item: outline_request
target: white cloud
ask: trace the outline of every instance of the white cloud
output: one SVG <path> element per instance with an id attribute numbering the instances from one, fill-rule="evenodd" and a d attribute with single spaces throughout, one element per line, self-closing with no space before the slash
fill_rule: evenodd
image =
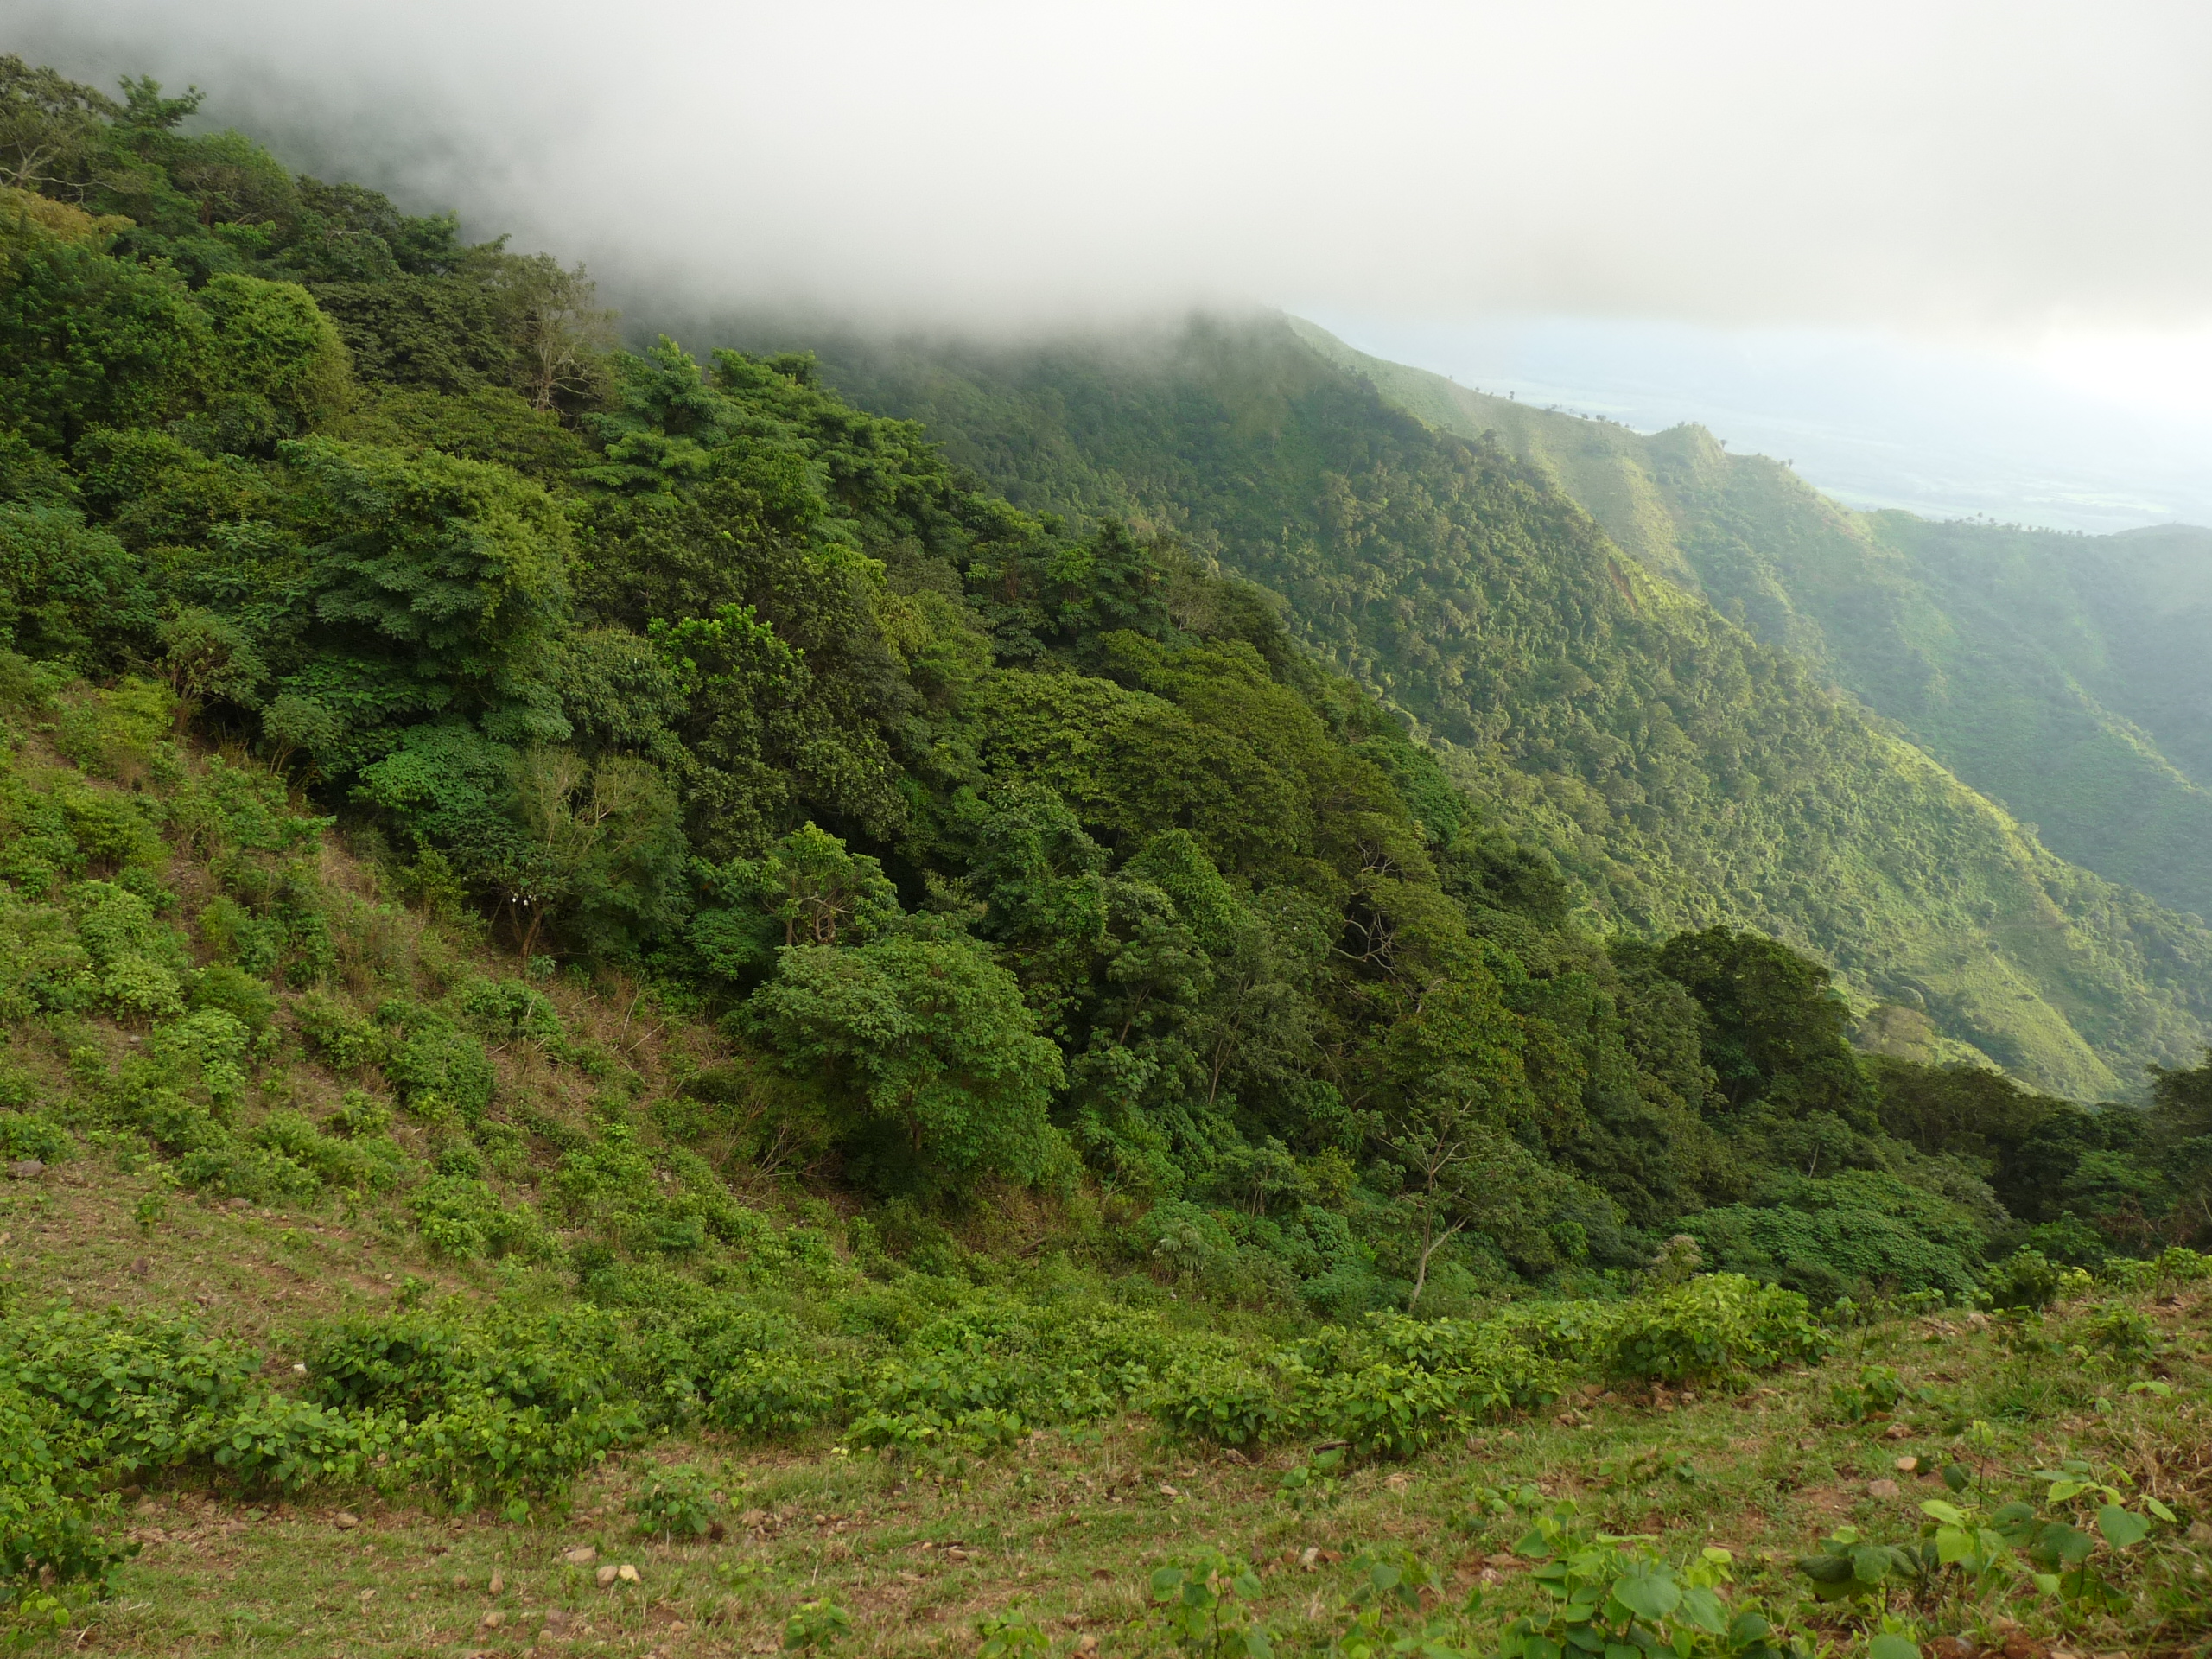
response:
<path id="1" fill-rule="evenodd" d="M 384 183 L 418 207 L 454 203 L 478 229 L 586 257 L 624 289 L 648 284 L 699 301 L 794 301 L 919 321 L 1034 321 L 1228 299 L 1410 315 L 1540 312 L 2039 337 L 2054 323 L 2113 332 L 2212 324 L 2212 100 L 2202 96 L 2212 10 L 2196 4 L 1860 3 L 1243 4 L 583 3 L 582 0 L 0 0 L 8 45 L 102 79 L 137 67 L 207 89 L 212 115 L 258 130 L 304 165 Z"/>

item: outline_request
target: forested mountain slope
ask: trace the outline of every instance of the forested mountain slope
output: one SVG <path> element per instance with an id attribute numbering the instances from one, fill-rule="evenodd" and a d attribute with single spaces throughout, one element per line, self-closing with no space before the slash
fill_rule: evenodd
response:
<path id="1" fill-rule="evenodd" d="M 242 135 L 186 132 L 193 102 L 132 81 L 120 101 L 0 57 L 0 108 L 50 175 L 0 200 L 0 1135 L 62 1156 L 87 1135 L 207 1194 L 260 1202 L 360 1182 L 404 1198 L 424 1238 L 583 1263 L 604 1251 L 706 1269 L 752 1247 L 733 1186 L 836 1197 L 890 1252 L 1033 1203 L 1057 1249 L 1308 1317 L 1469 1306 L 1520 1287 L 1618 1289 L 1671 1231 L 1696 1233 L 1720 1261 L 1830 1297 L 1877 1283 L 1967 1292 L 1988 1253 L 2033 1237 L 2084 1260 L 2199 1230 L 2205 1173 L 2192 1082 L 2152 1116 L 2081 1110 L 1986 1072 L 1926 1067 L 1931 1033 L 1894 1008 L 1878 1061 L 1854 1053 L 1826 969 L 1758 932 L 1675 927 L 1730 913 L 1827 940 L 1865 983 L 1915 971 L 1954 1032 L 2077 1095 L 2147 1055 L 2194 1058 L 2199 938 L 2052 861 L 1933 766 L 1608 543 L 1586 515 L 1522 466 L 1395 413 L 1278 326 L 1193 335 L 1179 359 L 1069 371 L 1060 404 L 998 429 L 1087 505 L 1128 505 L 1132 522 L 1033 513 L 950 465 L 926 429 L 841 397 L 807 355 L 619 350 L 582 274 L 283 168 Z M 681 1066 L 563 1054 L 542 988 L 559 983 L 580 1019 L 669 1033 Z M 1194 557 L 1170 520 L 1304 607 L 1306 634 L 1427 724 L 1460 779 L 1377 698 L 1303 649 L 1264 590 Z M 982 379 L 944 379 L 956 442 L 1020 402 Z M 556 1105 L 492 1063 L 512 1043 L 588 1078 Z M 1565 849 L 1603 909 L 1578 918 L 1557 869 L 1509 824 Z M 424 960 L 401 947 L 418 925 L 448 942 Z"/>
<path id="2" fill-rule="evenodd" d="M 1462 436 L 1488 432 L 1591 511 L 1617 544 L 1662 576 L 1707 598 L 1764 641 L 1796 652 L 1909 734 L 1964 781 L 2011 806 L 2060 855 L 2177 908 L 2212 916 L 2212 657 L 2202 648 L 2212 615 L 2212 532 L 2179 525 L 2094 538 L 1981 523 L 1934 523 L 1902 512 L 1859 513 L 1831 501 L 1769 457 L 1729 454 L 1703 429 L 1688 426 L 1650 435 L 1473 391 L 1440 377 L 1363 356 L 1307 324 L 1292 325 L 1316 350 L 1370 378 L 1387 401 Z"/>
<path id="3" fill-rule="evenodd" d="M 1034 1654 L 1086 1624 L 1128 1650 L 1531 1652 L 1623 1640 L 1769 1659 L 1834 1643 L 1838 1573 L 1908 1557 L 1834 1525 L 1919 1525 L 1901 1476 L 1972 1448 L 1926 1491 L 2024 1493 L 2008 1537 L 2048 1599 L 2002 1579 L 2008 1630 L 2145 1652 L 2203 1626 L 2188 1546 L 2205 1491 L 2194 1389 L 2212 1228 L 2212 1062 L 2158 1074 L 2146 1109 L 2054 1099 L 1986 1067 L 1928 1065 L 1925 1021 L 1892 1007 L 1870 1054 L 1820 963 L 1749 930 L 1627 933 L 1735 908 L 1910 959 L 1992 1002 L 1950 991 L 1945 1017 L 2063 1082 L 2103 1086 L 2085 1032 L 2120 1058 L 2183 1044 L 2196 936 L 2059 864 L 1935 766 L 1625 555 L 1532 470 L 1393 412 L 1281 329 L 1200 336 L 1164 365 L 1072 359 L 1011 382 L 917 368 L 963 448 L 1107 518 L 1033 513 L 949 463 L 926 429 L 839 396 L 808 355 L 620 349 L 583 273 L 308 176 L 139 79 L 116 98 L 0 55 L 0 1640 L 128 1654 L 238 1647 L 275 1654 L 815 1652 Z M 1531 1522 L 1636 1620 L 1498 1571 Z M 2032 1470 L 2120 1459 L 2143 1501 L 2089 1516 Z M 1445 1615 L 1408 1549 L 1448 1545 L 1491 1590 Z M 1602 903 L 1578 915 L 1557 868 L 1507 824 L 1550 835 Z M 1930 1593 L 1954 1630 L 1980 1619 L 1981 1569 Z M 1302 633 L 1425 721 L 1446 760 Z M 1168 532 L 1288 591 L 1306 621 Z M 1572 1468 L 1588 1514 L 1540 1494 Z M 1265 1583 L 1212 1548 L 1274 1560 Z"/>
<path id="4" fill-rule="evenodd" d="M 1866 997 L 1924 1007 L 1941 1032 L 2051 1089 L 2088 1096 L 2138 1086 L 2144 1061 L 2181 1062 L 2203 1041 L 2212 938 L 2201 925 L 2054 856 L 2005 811 L 1820 683 L 1816 670 L 1732 626 L 1701 599 L 1648 573 L 1649 538 L 1630 559 L 1543 473 L 1492 445 L 1441 434 L 1397 409 L 1281 319 L 1198 323 L 1176 336 L 1009 350 L 821 340 L 826 377 L 859 403 L 924 421 L 948 454 L 1033 511 L 1119 515 L 1175 532 L 1200 554 L 1280 594 L 1297 634 L 1414 719 L 1497 820 L 1541 839 L 1603 916 L 1649 932 L 1727 919 L 1817 949 Z"/>

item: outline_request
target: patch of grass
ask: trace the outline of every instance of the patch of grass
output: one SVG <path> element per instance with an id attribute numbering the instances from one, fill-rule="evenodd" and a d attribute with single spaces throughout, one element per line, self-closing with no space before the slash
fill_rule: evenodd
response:
<path id="1" fill-rule="evenodd" d="M 1911 1389 L 1980 1404 L 2041 1389 L 2061 1399 L 2076 1363 L 2062 1351 L 2022 1351 L 1953 1314 L 1872 1327 L 1853 1358 L 1777 1372 L 1745 1391 L 1602 1389 L 1437 1443 L 1410 1461 L 1353 1460 L 1334 1471 L 1332 1502 L 1300 1507 L 1281 1496 L 1286 1473 L 1314 1461 L 1310 1441 L 1238 1448 L 1173 1441 L 1138 1413 L 1026 1433 L 1001 1452 L 920 1462 L 823 1441 L 761 1448 L 709 1433 L 662 1436 L 650 1456 L 611 1460 L 576 1483 L 571 1510 L 520 1523 L 437 1514 L 363 1490 L 283 1499 L 153 1479 L 127 1510 L 141 1554 L 124 1568 L 118 1596 L 89 1613 L 103 1650 L 152 1653 L 209 1644 L 275 1655 L 635 1651 L 680 1656 L 773 1651 L 807 1603 L 834 1604 L 850 1619 L 835 1650 L 891 1656 L 972 1648 L 978 1620 L 1019 1613 L 1062 1652 L 1134 1652 L 1164 1641 L 1149 1589 L 1156 1570 L 1188 1565 L 1203 1545 L 1254 1564 L 1251 1609 L 1285 1652 L 1319 1652 L 1344 1628 L 1357 1559 L 1394 1550 L 1425 1564 L 1452 1605 L 1482 1590 L 1477 1628 L 1493 1633 L 1541 1602 L 1516 1515 L 1499 1515 L 1484 1496 L 1533 1487 L 1610 1533 L 1648 1533 L 1676 1560 L 1722 1548 L 1733 1558 L 1731 1605 L 1751 1599 L 1856 1653 L 1874 1624 L 1859 1609 L 1812 1606 L 1796 1562 L 1841 1526 L 1888 1543 L 1917 1537 L 1923 1499 L 1948 1496 L 1939 1469 L 1972 1454 L 1999 1490 L 2073 1456 L 2112 1467 L 2176 1510 L 2175 1541 L 2204 1521 L 2212 1440 L 2202 1404 L 2212 1300 L 2198 1290 L 2165 1306 L 2146 1298 L 2172 1393 L 2117 1391 L 2108 1409 L 1989 1421 L 1978 1446 L 1948 1409 L 1914 1404 L 1838 1421 L 1832 1391 L 1878 1363 Z M 64 1283 L 173 1298 L 188 1283 L 219 1287 L 212 1317 L 273 1346 L 314 1311 L 390 1306 L 388 1272 L 437 1273 L 413 1246 L 292 1217 L 181 1206 L 156 1287 L 128 1274 L 130 1186 L 0 1190 L 16 1283 L 22 1283 L 27 1236 Z M 2036 1595 L 1946 1610 L 1923 1626 L 1995 1643 L 2006 1618 L 2037 1643 L 2139 1651 L 2191 1618 L 2202 1593 L 2173 1544 L 2154 1537 L 2115 1608 L 2081 1608 Z M 684 1464 L 715 1469 L 722 1534 L 641 1523 Z M 478 1264 L 446 1272 L 436 1294 L 485 1308 L 559 1290 Z M 282 1260 L 327 1262 L 330 1279 L 302 1281 L 297 1310 L 268 1306 Z M 637 1576 L 599 1584 L 600 1568 L 628 1565 Z"/>

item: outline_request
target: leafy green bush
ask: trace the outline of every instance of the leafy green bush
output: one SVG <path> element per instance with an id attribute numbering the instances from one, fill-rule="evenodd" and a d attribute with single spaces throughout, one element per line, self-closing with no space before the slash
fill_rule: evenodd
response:
<path id="1" fill-rule="evenodd" d="M 149 900 L 122 886 L 90 880 L 73 886 L 67 897 L 79 936 L 92 963 L 99 997 L 122 1018 L 143 1020 L 173 1018 L 186 1012 L 181 980 L 182 954 L 173 931 L 159 920 Z"/>
<path id="2" fill-rule="evenodd" d="M 1272 1643 L 1268 1631 L 1251 1607 L 1262 1593 L 1261 1581 L 1247 1562 L 1210 1548 L 1180 1562 L 1155 1568 L 1149 1580 L 1152 1620 L 1173 1648 L 1192 1659 L 1271 1659 Z"/>
<path id="3" fill-rule="evenodd" d="M 1284 1408 L 1276 1378 L 1243 1360 L 1207 1354 L 1174 1362 L 1143 1399 L 1147 1411 L 1172 1430 L 1190 1438 L 1240 1446 L 1269 1439 L 1283 1419 Z"/>
<path id="4" fill-rule="evenodd" d="M 48 1164 L 59 1164 L 74 1156 L 76 1142 L 69 1132 L 46 1112 L 0 1109 L 0 1158 L 10 1160 L 35 1159 Z"/>
<path id="5" fill-rule="evenodd" d="M 712 1478 L 695 1465 L 684 1463 L 651 1468 L 639 1490 L 627 1500 L 626 1507 L 637 1518 L 637 1530 L 643 1535 L 661 1536 L 665 1541 L 680 1534 L 687 1538 L 704 1537 L 730 1510 L 729 1501 L 716 1491 Z"/>
<path id="6" fill-rule="evenodd" d="M 521 1039 L 556 1048 L 565 1043 L 565 1033 L 551 1001 L 543 994 L 514 979 L 494 982 L 478 978 L 467 983 L 455 999 L 461 1013 L 489 1035 L 501 1040 Z"/>
<path id="7" fill-rule="evenodd" d="M 1983 1285 L 1993 1306 L 2008 1309 L 2040 1310 L 2051 1306 L 2059 1296 L 2064 1269 L 2036 1250 L 2024 1248 L 1990 1269 Z"/>
<path id="8" fill-rule="evenodd" d="M 1804 1649 L 1783 1639 L 1757 1603 L 1731 1606 L 1719 1592 L 1733 1579 L 1729 1551 L 1707 1547 L 1685 1564 L 1669 1560 L 1649 1541 L 1595 1534 L 1582 1520 L 1572 1500 L 1534 1509 L 1532 1527 L 1514 1549 L 1538 1563 L 1529 1575 L 1548 1600 L 1541 1611 L 1515 1619 L 1503 1631 L 1497 1650 L 1502 1659 L 1554 1659 L 1562 1653 L 1616 1654 L 1669 1653 L 1686 1659 L 1788 1659 Z"/>
<path id="9" fill-rule="evenodd" d="M 837 1375 L 812 1357 L 788 1351 L 749 1353 L 714 1379 L 706 1414 L 710 1423 L 760 1440 L 794 1434 L 828 1422 L 836 1414 L 842 1389 Z"/>
<path id="10" fill-rule="evenodd" d="M 259 978 L 236 964 L 215 963 L 191 976 L 187 989 L 188 1004 L 194 1009 L 218 1008 L 236 1018 L 256 1038 L 269 1027 L 276 1009 L 276 998 Z"/>
<path id="11" fill-rule="evenodd" d="M 288 1490 L 321 1480 L 354 1481 L 365 1476 L 377 1457 L 387 1454 L 405 1426 L 398 1419 L 384 1419 L 373 1412 L 345 1414 L 309 1401 L 265 1392 L 250 1396 L 223 1417 L 213 1435 L 208 1453 L 215 1465 L 242 1484 L 271 1485 Z"/>
<path id="12" fill-rule="evenodd" d="M 1355 1452 L 1400 1457 L 1412 1455 L 1466 1422 L 1460 1384 L 1471 1373 L 1431 1371 L 1398 1364 L 1377 1363 L 1323 1378 L 1300 1402 L 1300 1420 L 1325 1435 L 1346 1441 Z"/>
<path id="13" fill-rule="evenodd" d="M 2135 1291 L 2198 1281 L 2212 1276 L 2212 1253 L 2201 1253 L 2179 1245 L 2169 1245 L 2155 1258 L 2142 1260 L 2113 1259 L 2106 1264 L 2105 1275 L 2121 1288 Z"/>
<path id="14" fill-rule="evenodd" d="M 1469 1418 L 1540 1408 L 1563 1393 L 1573 1370 L 1590 1365 L 1604 1334 L 1614 1330 L 1626 1305 L 1534 1304 L 1482 1320 L 1449 1319 L 1422 1322 L 1398 1314 L 1370 1315 L 1369 1326 L 1382 1352 L 1399 1363 L 1450 1377 L 1459 1410 Z"/>
<path id="15" fill-rule="evenodd" d="M 342 1189 L 385 1191 L 399 1185 L 405 1174 L 408 1161 L 400 1148 L 387 1138 L 374 1135 L 344 1141 L 329 1136 L 303 1115 L 291 1110 L 271 1113 L 246 1136 L 251 1144 L 278 1154 L 315 1175 L 324 1185 Z"/>
<path id="16" fill-rule="evenodd" d="M 319 992 L 309 992 L 293 1000 L 289 1009 L 311 1053 L 334 1071 L 346 1073 L 380 1060 L 386 1051 L 384 1033 L 334 998 Z"/>
<path id="17" fill-rule="evenodd" d="M 498 1394 L 456 1396 L 445 1408 L 410 1426 L 400 1439 L 400 1452 L 391 1465 L 392 1480 L 423 1485 L 461 1510 L 496 1505 L 509 1520 L 524 1521 L 531 1514 L 532 1501 L 556 1497 L 579 1473 L 604 1459 L 610 1452 L 642 1437 L 643 1421 L 633 1407 L 610 1404 L 561 1414 L 537 1405 L 520 1406 Z"/>
<path id="18" fill-rule="evenodd" d="M 66 1615 L 67 1606 L 56 1598 L 43 1610 L 36 1603 L 41 1586 L 92 1586 L 97 1592 L 110 1588 L 114 1570 L 137 1551 L 129 1540 L 116 1497 L 100 1492 L 98 1466 L 73 1448 L 66 1416 L 54 1402 L 29 1396 L 12 1387 L 0 1386 L 0 1613 Z"/>
<path id="19" fill-rule="evenodd" d="M 382 1135 L 390 1127 L 394 1114 L 389 1103 L 361 1090 L 347 1090 L 343 1096 L 340 1109 L 327 1121 L 327 1128 L 350 1139 Z"/>
<path id="20" fill-rule="evenodd" d="M 526 1202 L 506 1206 L 486 1181 L 470 1175 L 440 1174 L 423 1185 L 410 1203 L 424 1242 L 435 1252 L 459 1260 L 507 1255 L 537 1260 L 550 1252 L 552 1243 L 536 1212 Z"/>
<path id="21" fill-rule="evenodd" d="M 802 1601 L 786 1620 L 781 1643 L 785 1651 L 809 1653 L 828 1649 L 851 1630 L 851 1618 L 834 1599 L 825 1597 Z"/>
<path id="22" fill-rule="evenodd" d="M 1830 1389 L 1830 1403 L 1842 1421 L 1861 1422 L 1874 1415 L 1888 1413 L 1907 1401 L 1926 1402 L 1927 1391 L 1908 1385 L 1892 1367 L 1871 1363 L 1860 1369 L 1856 1382 L 1832 1383 Z"/>
<path id="23" fill-rule="evenodd" d="M 1610 1369 L 1626 1376 L 1670 1381 L 1730 1380 L 1787 1363 L 1808 1363 L 1827 1351 L 1827 1338 L 1811 1318 L 1806 1299 L 1796 1292 L 1759 1285 L 1738 1274 L 1719 1274 L 1698 1277 L 1679 1287 L 1631 1300 L 1624 1306 L 1610 1343 Z"/>
<path id="24" fill-rule="evenodd" d="M 472 1127 L 480 1122 L 493 1103 L 497 1078 L 483 1042 L 438 1014 L 403 1004 L 389 1004 L 378 1013 L 379 1020 L 398 1031 L 383 1062 L 385 1071 L 409 1111 L 432 1122 L 454 1120 Z"/>
<path id="25" fill-rule="evenodd" d="M 2154 1357 L 2166 1348 L 2164 1332 L 2157 1323 L 2140 1310 L 2122 1303 L 2107 1303 L 2093 1308 L 2082 1319 L 2075 1334 L 2085 1345 L 2124 1364 L 2141 1363 Z"/>
<path id="26" fill-rule="evenodd" d="M 260 1387 L 258 1357 L 235 1342 L 205 1337 L 187 1321 L 111 1313 L 94 1318 L 64 1306 L 0 1321 L 0 1365 L 23 1395 L 62 1414 L 76 1431 L 69 1438 L 87 1462 L 132 1473 L 200 1463 L 243 1484 L 293 1488 L 322 1479 L 359 1479 L 373 1457 L 391 1446 L 399 1423 L 371 1412 L 342 1413 L 315 1402 L 289 1397 Z"/>

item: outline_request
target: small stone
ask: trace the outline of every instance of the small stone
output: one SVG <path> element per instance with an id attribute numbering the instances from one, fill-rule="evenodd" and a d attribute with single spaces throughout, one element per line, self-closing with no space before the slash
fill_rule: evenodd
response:
<path id="1" fill-rule="evenodd" d="M 1908 1426 L 1901 1423 L 1892 1423 L 1884 1432 L 1884 1438 L 1893 1441 L 1905 1439 L 1910 1437 L 1911 1431 Z"/>
<path id="2" fill-rule="evenodd" d="M 1900 1495 L 1900 1488 L 1895 1481 L 1885 1478 L 1870 1482 L 1867 1488 L 1869 1496 L 1878 1498 L 1895 1498 Z"/>
<path id="3" fill-rule="evenodd" d="M 1916 1456 L 1906 1455 L 1897 1459 L 1894 1465 L 1899 1472 L 1910 1475 L 1917 1472 L 1920 1466 L 1920 1460 Z"/>
<path id="4" fill-rule="evenodd" d="M 485 1614 L 480 1623 L 480 1628 L 489 1631 L 499 1629 L 504 1622 L 504 1613 L 499 1610 L 495 1609 Z"/>
<path id="5" fill-rule="evenodd" d="M 333 1525 L 339 1530 L 349 1530 L 359 1526 L 359 1518 L 353 1513 L 340 1511 L 333 1517 Z"/>
<path id="6" fill-rule="evenodd" d="M 641 1582 L 640 1575 L 638 1568 L 632 1564 L 624 1563 L 617 1570 L 617 1577 L 626 1583 L 637 1584 Z"/>
<path id="7" fill-rule="evenodd" d="M 1086 1633 L 1078 1638 L 1075 1645 L 1075 1651 L 1084 1655 L 1096 1654 L 1099 1645 L 1098 1639 L 1095 1634 Z"/>
<path id="8" fill-rule="evenodd" d="M 595 1574 L 595 1581 L 601 1588 L 611 1586 L 617 1580 L 618 1570 L 614 1565 L 607 1564 L 599 1567 Z"/>
<path id="9" fill-rule="evenodd" d="M 503 1575 L 495 1572 L 492 1576 L 487 1586 L 488 1592 L 495 1597 L 503 1593 L 505 1586 Z"/>
<path id="10" fill-rule="evenodd" d="M 570 1548 L 565 1553 L 563 1559 L 569 1566 L 581 1567 L 590 1565 L 597 1559 L 597 1551 L 594 1546 L 582 1545 Z"/>
<path id="11" fill-rule="evenodd" d="M 250 1200 L 241 1198 L 236 1198 L 229 1200 L 229 1207 L 234 1211 L 245 1211 L 251 1208 Z"/>
<path id="12" fill-rule="evenodd" d="M 13 1160 L 9 1166 L 9 1173 L 13 1179 L 22 1180 L 35 1179 L 44 1173 L 47 1166 L 41 1160 L 33 1158 Z"/>

